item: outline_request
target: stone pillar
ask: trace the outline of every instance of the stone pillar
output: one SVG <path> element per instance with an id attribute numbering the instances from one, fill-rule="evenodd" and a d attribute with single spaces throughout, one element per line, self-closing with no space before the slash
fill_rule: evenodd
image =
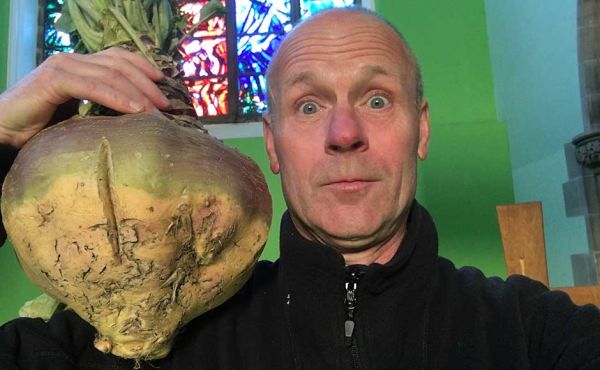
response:
<path id="1" fill-rule="evenodd" d="M 571 217 L 576 216 L 581 216 L 585 217 L 590 248 L 588 260 L 582 256 L 572 258 L 576 284 L 584 285 L 600 283 L 600 0 L 578 0 L 578 45 L 580 81 L 584 127 L 584 132 L 573 138 L 571 142 L 565 145 L 565 151 L 570 181 L 563 185 L 567 215 Z M 578 273 L 585 269 L 589 270 L 590 266 L 596 269 L 594 273 L 586 275 L 593 276 L 586 281 L 584 275 Z"/>

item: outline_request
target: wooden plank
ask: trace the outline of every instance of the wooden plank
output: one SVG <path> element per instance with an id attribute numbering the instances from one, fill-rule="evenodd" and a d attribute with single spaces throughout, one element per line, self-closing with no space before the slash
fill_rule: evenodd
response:
<path id="1" fill-rule="evenodd" d="M 541 282 L 549 287 L 546 259 L 542 210 L 541 202 L 530 202 L 521 204 L 497 206 L 497 211 L 508 274 L 521 274 Z M 568 294 L 574 303 L 578 305 L 593 304 L 600 307 L 600 285 L 593 286 L 563 287 L 551 288 L 555 290 L 559 290 Z"/>
<path id="2" fill-rule="evenodd" d="M 501 205 L 497 206 L 497 211 L 504 252 L 505 260 L 508 274 L 519 274 L 524 275 L 541 282 L 548 286 L 548 277 L 546 261 L 544 234 L 541 202 L 531 202 L 511 205 Z"/>
<path id="3" fill-rule="evenodd" d="M 567 287 L 561 287 L 553 288 L 553 290 L 558 290 L 566 292 L 571 298 L 575 304 L 580 305 L 589 304 L 593 304 L 600 307 L 600 288 L 599 284 L 594 286 L 589 286 Z"/>

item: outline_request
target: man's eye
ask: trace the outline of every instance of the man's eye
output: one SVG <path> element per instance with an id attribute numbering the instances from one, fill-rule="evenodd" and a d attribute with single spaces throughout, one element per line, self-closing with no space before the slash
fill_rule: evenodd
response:
<path id="1" fill-rule="evenodd" d="M 306 102 L 301 105 L 299 111 L 304 114 L 309 115 L 316 113 L 318 109 L 317 105 L 313 102 Z"/>
<path id="2" fill-rule="evenodd" d="M 387 99 L 385 97 L 379 96 L 372 96 L 368 101 L 368 106 L 371 108 L 375 109 L 379 109 L 383 108 L 389 103 Z"/>

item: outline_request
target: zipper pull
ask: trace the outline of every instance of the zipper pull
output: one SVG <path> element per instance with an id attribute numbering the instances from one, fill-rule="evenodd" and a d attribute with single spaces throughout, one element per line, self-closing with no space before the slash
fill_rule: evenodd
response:
<path id="1" fill-rule="evenodd" d="M 355 291 L 357 286 L 357 282 L 346 282 L 345 286 L 346 288 L 345 306 L 346 310 L 345 331 L 345 342 L 346 346 L 350 346 L 352 343 L 352 338 L 355 326 L 354 317 L 354 310 L 356 307 L 356 296 Z"/>
<path id="2" fill-rule="evenodd" d="M 364 273 L 364 266 L 351 266 L 346 269 L 346 276 L 345 289 L 346 293 L 345 300 L 345 306 L 346 318 L 344 326 L 345 336 L 345 343 L 348 347 L 352 345 L 352 340 L 355 328 L 354 315 L 358 299 L 357 294 L 357 289 L 358 283 Z"/>
<path id="3" fill-rule="evenodd" d="M 345 345 L 349 347 L 352 343 L 352 337 L 355 325 L 354 321 L 350 320 L 352 319 L 347 319 L 345 322 Z"/>

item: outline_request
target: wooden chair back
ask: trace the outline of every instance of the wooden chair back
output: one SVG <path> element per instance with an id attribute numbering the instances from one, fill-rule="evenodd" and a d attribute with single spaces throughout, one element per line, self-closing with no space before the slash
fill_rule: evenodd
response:
<path id="1" fill-rule="evenodd" d="M 541 202 L 530 202 L 517 204 L 496 206 L 505 259 L 508 274 L 521 274 L 541 282 L 549 287 L 546 257 L 542 208 Z M 572 287 L 554 287 L 551 289 L 565 291 L 577 305 L 592 303 L 600 307 L 600 285 Z"/>

